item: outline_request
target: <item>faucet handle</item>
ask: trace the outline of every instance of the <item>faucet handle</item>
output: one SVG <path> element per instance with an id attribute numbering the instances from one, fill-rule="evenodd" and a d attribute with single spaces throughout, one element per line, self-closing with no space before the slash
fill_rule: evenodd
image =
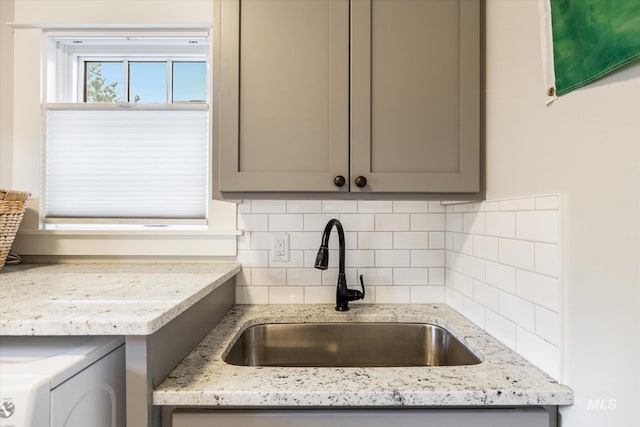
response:
<path id="1" fill-rule="evenodd" d="M 362 291 L 350 289 L 347 289 L 347 300 L 349 301 L 353 301 L 357 300 L 364 299 L 365 293 L 365 289 L 363 281 L 363 275 L 360 275 L 360 282 L 362 290 Z"/>

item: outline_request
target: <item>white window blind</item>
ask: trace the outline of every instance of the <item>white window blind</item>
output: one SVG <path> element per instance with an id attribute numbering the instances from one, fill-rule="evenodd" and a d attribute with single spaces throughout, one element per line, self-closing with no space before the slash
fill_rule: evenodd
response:
<path id="1" fill-rule="evenodd" d="M 65 222 L 58 219 L 90 218 L 113 219 L 116 223 L 118 218 L 137 219 L 141 222 L 156 223 L 152 219 L 206 220 L 208 186 L 208 113 L 206 105 L 180 106 L 172 105 L 124 108 L 115 104 L 98 107 L 79 104 L 48 104 L 46 108 L 45 205 L 44 223 Z"/>

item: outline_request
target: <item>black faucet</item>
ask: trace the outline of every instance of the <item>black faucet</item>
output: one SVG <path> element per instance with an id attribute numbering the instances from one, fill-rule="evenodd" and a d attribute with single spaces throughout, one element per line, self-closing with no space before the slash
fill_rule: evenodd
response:
<path id="1" fill-rule="evenodd" d="M 345 239 L 343 227 L 339 220 L 334 218 L 330 220 L 325 227 L 322 237 L 321 245 L 317 254 L 314 267 L 321 270 L 326 270 L 328 266 L 329 251 L 328 246 L 329 237 L 332 229 L 335 225 L 338 233 L 339 243 L 339 271 L 336 294 L 336 305 L 335 309 L 338 311 L 349 311 L 348 301 L 363 299 L 365 295 L 365 291 L 362 274 L 360 280 L 362 291 L 349 289 L 348 290 L 345 273 Z"/>

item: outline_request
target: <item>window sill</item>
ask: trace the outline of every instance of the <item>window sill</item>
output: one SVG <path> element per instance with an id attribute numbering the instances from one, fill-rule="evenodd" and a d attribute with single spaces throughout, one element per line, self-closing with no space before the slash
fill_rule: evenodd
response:
<path id="1" fill-rule="evenodd" d="M 42 230 L 26 229 L 19 231 L 13 244 L 12 251 L 21 255 L 30 256 L 109 256 L 132 257 L 141 256 L 168 257 L 210 257 L 219 256 L 236 257 L 237 236 L 242 235 L 242 231 L 233 229 L 225 230 L 190 231 L 150 230 L 146 231 L 102 231 Z"/>

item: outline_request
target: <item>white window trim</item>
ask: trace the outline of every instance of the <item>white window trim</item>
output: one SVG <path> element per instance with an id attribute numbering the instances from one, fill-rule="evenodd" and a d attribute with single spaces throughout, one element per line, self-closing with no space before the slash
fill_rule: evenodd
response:
<path id="1" fill-rule="evenodd" d="M 209 221 L 206 231 L 192 231 L 153 230 L 145 231 L 71 231 L 43 230 L 39 228 L 39 205 L 40 193 L 34 188 L 33 199 L 22 223 L 20 238 L 15 241 L 13 249 L 18 253 L 28 256 L 79 257 L 119 257 L 123 256 L 162 257 L 232 257 L 236 256 L 237 236 L 243 234 L 236 227 L 236 204 L 208 199 L 208 215 Z M 65 33 L 107 35 L 115 31 L 132 32 L 129 27 L 123 28 L 112 26 L 100 28 L 95 27 L 89 31 L 81 28 L 63 32 L 60 26 L 30 25 L 13 25 L 16 32 L 15 50 L 27 53 L 16 56 L 13 66 L 17 69 L 41 69 L 46 74 L 49 63 L 46 49 L 40 49 L 40 45 L 46 45 L 52 30 L 59 34 Z M 44 112 L 43 104 L 51 92 L 55 93 L 56 88 L 47 87 L 46 78 L 43 86 L 35 79 L 43 77 L 38 73 L 25 73 L 15 77 L 15 93 L 22 93 L 26 98 L 14 100 L 14 134 L 24 141 L 41 141 L 43 129 L 37 131 L 33 126 L 33 118 Z M 160 34 L 190 31 L 194 34 L 208 33 L 211 29 L 207 26 L 184 27 L 170 24 L 162 28 L 142 24 L 140 34 Z M 20 149 L 16 152 L 18 165 L 31 163 L 34 155 L 38 157 L 37 144 L 31 144 Z M 35 175 L 41 168 L 30 168 L 16 174 L 16 180 L 28 188 L 35 180 L 43 181 Z M 217 61 L 213 54 L 213 39 L 209 44 L 209 64 L 208 77 L 212 80 L 211 70 Z M 217 113 L 217 102 L 213 96 L 210 111 L 210 127 L 214 122 L 213 118 Z M 208 90 L 211 95 L 214 84 L 210 81 Z M 208 161 L 211 165 L 213 152 L 211 148 Z M 210 194 L 212 188 L 210 175 Z"/>
<path id="2" fill-rule="evenodd" d="M 112 32 L 80 31 L 64 32 L 54 31 L 44 33 L 47 49 L 43 55 L 51 57 L 55 55 L 55 60 L 45 59 L 44 63 L 48 64 L 43 81 L 45 88 L 53 82 L 54 91 L 46 89 L 48 103 L 43 107 L 43 141 L 45 141 L 46 119 L 46 111 L 55 109 L 98 110 L 113 110 L 123 108 L 134 108 L 138 110 L 209 110 L 209 101 L 211 97 L 211 66 L 212 50 L 207 40 L 208 32 L 135 32 L 128 31 L 116 34 Z M 180 60 L 205 61 L 207 65 L 206 98 L 205 102 L 196 102 L 172 103 L 169 95 L 167 103 L 151 104 L 138 104 L 126 102 L 108 104 L 84 102 L 84 62 L 88 60 L 138 60 L 155 60 L 168 61 L 172 59 Z M 188 221 L 188 227 L 183 220 L 129 219 L 53 219 L 44 217 L 45 210 L 44 205 L 46 196 L 41 198 L 39 228 L 44 229 L 86 229 L 90 231 L 98 229 L 112 227 L 124 229 L 136 229 L 145 232 L 160 226 L 164 229 L 178 231 L 191 228 L 206 230 L 210 218 L 209 205 L 204 220 Z M 209 144 L 207 164 L 212 165 L 212 144 Z M 41 188 L 43 195 L 46 188 L 44 172 L 42 176 Z M 212 135 L 211 111 L 209 117 L 209 135 Z M 207 193 L 211 195 L 211 178 L 209 178 Z M 128 82 L 124 81 L 124 91 L 128 86 Z M 167 92 L 171 84 L 168 78 Z M 43 143 L 43 154 L 47 145 Z M 189 51 L 184 51 L 187 43 Z"/>

